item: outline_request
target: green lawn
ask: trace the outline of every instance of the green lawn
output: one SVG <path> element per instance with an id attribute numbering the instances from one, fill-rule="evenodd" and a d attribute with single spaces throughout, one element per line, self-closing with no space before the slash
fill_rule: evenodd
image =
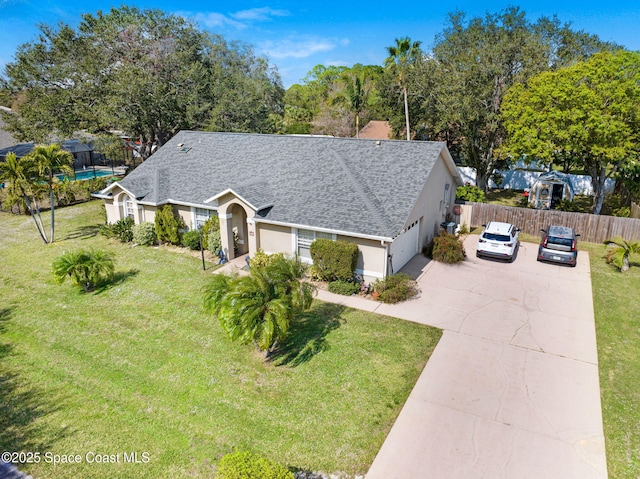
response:
<path id="1" fill-rule="evenodd" d="M 217 322 L 201 312 L 201 289 L 211 271 L 203 272 L 198 258 L 160 248 L 129 247 L 97 235 L 97 226 L 101 221 L 101 201 L 56 210 L 58 242 L 47 247 L 40 241 L 30 218 L 0 213 L 0 450 L 41 452 L 40 463 L 20 465 L 21 469 L 39 478 L 212 477 L 218 458 L 236 448 L 248 448 L 294 468 L 363 474 L 367 470 L 441 334 L 437 329 L 319 302 L 299 321 L 285 353 L 268 363 L 250 347 L 228 341 Z M 69 283 L 58 285 L 52 281 L 50 262 L 64 251 L 81 247 L 100 247 L 116 254 L 116 282 L 96 293 L 82 294 Z M 81 455 L 81 464 L 51 465 L 43 454 Z M 88 463 L 86 454 L 118 455 L 116 464 Z M 149 463 L 125 464 L 123 453 L 135 453 Z"/>
<path id="2" fill-rule="evenodd" d="M 601 395 L 609 477 L 619 479 L 637 479 L 640 475 L 640 257 L 633 258 L 631 269 L 626 273 L 620 273 L 614 266 L 606 264 L 604 257 L 605 246 L 583 243 L 581 247 L 589 251 L 590 257 L 598 349 Z"/>

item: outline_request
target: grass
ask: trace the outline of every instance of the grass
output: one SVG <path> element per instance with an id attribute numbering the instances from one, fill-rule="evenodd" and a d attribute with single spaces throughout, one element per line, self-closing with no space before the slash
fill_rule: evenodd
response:
<path id="1" fill-rule="evenodd" d="M 486 194 L 486 202 L 488 203 L 514 207 L 523 207 L 523 190 L 503 189 L 491 189 Z M 591 213 L 592 209 L 592 203 L 593 199 L 591 196 L 575 195 L 573 201 L 576 211 L 584 213 Z"/>
<path id="2" fill-rule="evenodd" d="M 599 364 L 601 395 L 609 477 L 619 479 L 637 479 L 640 475 L 640 304 L 638 298 L 640 291 L 640 256 L 632 257 L 631 268 L 627 273 L 621 273 L 612 265 L 606 264 L 604 259 L 605 247 L 601 245 L 582 243 L 581 248 L 588 250 L 590 254 Z"/>
<path id="3" fill-rule="evenodd" d="M 56 210 L 57 243 L 47 246 L 42 244 L 29 217 L 0 214 L 0 299 L 0 450 L 41 452 L 39 464 L 18 464 L 21 469 L 37 478 L 213 477 L 216 461 L 237 447 L 261 453 L 292 468 L 363 474 L 371 463 L 440 336 L 440 330 L 317 301 L 294 329 L 290 340 L 274 361 L 267 362 L 252 348 L 229 342 L 216 320 L 201 311 L 201 289 L 212 269 L 202 272 L 199 258 L 161 248 L 130 247 L 97 235 L 101 206 L 100 201 Z M 66 250 L 83 247 L 104 248 L 116 256 L 117 281 L 94 293 L 82 293 L 70 284 L 56 285 L 51 274 L 51 261 Z M 81 455 L 80 464 L 50 464 L 43 454 Z M 114 463 L 88 463 L 86 453 L 118 461 Z M 138 453 L 139 464 L 124 463 L 124 454 Z"/>

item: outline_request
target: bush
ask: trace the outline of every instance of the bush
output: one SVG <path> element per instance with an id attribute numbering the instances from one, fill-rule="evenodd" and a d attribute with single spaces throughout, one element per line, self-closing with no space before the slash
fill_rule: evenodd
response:
<path id="1" fill-rule="evenodd" d="M 220 231 L 219 229 L 212 229 L 209 233 L 207 237 L 207 248 L 212 254 L 217 255 L 219 250 L 221 250 L 222 247 Z"/>
<path id="2" fill-rule="evenodd" d="M 425 257 L 430 258 L 432 258 L 434 244 L 432 238 L 422 249 L 422 253 Z"/>
<path id="3" fill-rule="evenodd" d="M 483 190 L 477 186 L 469 185 L 457 187 L 456 192 L 456 198 L 472 202 L 485 202 L 486 200 L 485 194 Z"/>
<path id="4" fill-rule="evenodd" d="M 284 466 L 263 456 L 246 451 L 237 451 L 223 456 L 219 463 L 216 475 L 216 479 L 294 479 L 294 474 Z"/>
<path id="5" fill-rule="evenodd" d="M 461 240 L 455 235 L 449 234 L 443 231 L 440 236 L 435 237 L 433 240 L 432 259 L 436 261 L 452 264 L 464 261 L 466 254 Z"/>
<path id="6" fill-rule="evenodd" d="M 200 232 L 196 230 L 191 230 L 183 233 L 181 241 L 182 245 L 192 250 L 200 250 Z"/>
<path id="7" fill-rule="evenodd" d="M 250 268 L 262 268 L 267 267 L 274 262 L 284 257 L 283 253 L 278 253 L 270 255 L 259 249 L 254 256 L 250 258 L 249 262 Z"/>
<path id="8" fill-rule="evenodd" d="M 155 230 L 158 241 L 165 242 L 175 245 L 180 244 L 180 233 L 181 221 L 174 212 L 172 205 L 166 204 L 158 209 L 155 216 Z"/>
<path id="9" fill-rule="evenodd" d="M 577 212 L 581 211 L 581 208 L 572 201 L 567 199 L 564 199 L 559 201 L 555 208 L 556 210 L 568 212 Z"/>
<path id="10" fill-rule="evenodd" d="M 133 232 L 134 220 L 130 217 L 126 217 L 112 224 L 107 224 L 100 227 L 100 233 L 108 238 L 116 238 L 124 243 L 133 241 Z"/>
<path id="11" fill-rule="evenodd" d="M 360 291 L 360 284 L 355 282 L 343 281 L 339 280 L 337 281 L 333 281 L 328 283 L 328 289 L 330 292 L 342 295 L 349 296 L 356 294 Z"/>
<path id="12" fill-rule="evenodd" d="M 101 250 L 81 250 L 66 252 L 52 262 L 52 271 L 56 282 L 61 283 L 68 277 L 71 279 L 72 283 L 80 287 L 85 291 L 90 291 L 100 284 L 106 281 L 112 277 L 115 269 L 113 256 L 106 252 Z"/>
<path id="13" fill-rule="evenodd" d="M 404 301 L 418 294 L 417 287 L 415 281 L 411 280 L 407 274 L 403 273 L 398 273 L 383 279 L 376 280 L 373 286 L 374 290 L 379 293 L 379 301 L 387 303 L 395 303 Z"/>
<path id="14" fill-rule="evenodd" d="M 357 262 L 358 254 L 358 248 L 357 244 L 345 241 L 334 241 L 327 239 L 317 239 L 310 245 L 310 253 L 313 260 L 315 273 L 324 281 L 335 281 L 337 280 L 348 281 L 353 278 Z"/>
<path id="15" fill-rule="evenodd" d="M 149 222 L 144 222 L 133 226 L 132 231 L 133 236 L 133 240 L 136 244 L 148 246 L 153 244 L 156 242 L 156 238 L 155 227 L 153 223 Z"/>
<path id="16" fill-rule="evenodd" d="M 219 218 L 216 213 L 214 216 L 209 217 L 205 222 L 202 227 L 202 234 L 203 248 L 212 251 L 209 247 L 208 242 L 211 232 L 215 230 L 219 230 Z M 219 248 L 217 248 L 214 252 L 215 254 Z"/>

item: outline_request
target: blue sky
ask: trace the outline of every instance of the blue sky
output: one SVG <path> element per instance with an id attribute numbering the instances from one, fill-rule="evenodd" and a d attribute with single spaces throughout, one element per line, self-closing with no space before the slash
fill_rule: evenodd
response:
<path id="1" fill-rule="evenodd" d="M 373 0 L 367 2 L 326 0 L 322 2 L 304 2 L 288 0 L 231 1 L 193 0 L 189 2 L 133 0 L 127 3 L 143 8 L 157 8 L 193 19 L 202 28 L 222 35 L 228 40 L 239 40 L 253 45 L 257 53 L 266 55 L 278 68 L 285 87 L 300 81 L 316 64 L 330 65 L 381 64 L 386 56 L 386 46 L 392 45 L 397 37 L 410 36 L 412 40 L 420 40 L 427 49 L 432 45 L 436 34 L 442 31 L 449 11 L 462 10 L 470 17 L 497 12 L 510 5 L 519 5 L 531 20 L 555 14 L 564 22 L 570 22 L 574 28 L 599 35 L 603 40 L 614 41 L 632 50 L 640 50 L 640 7 L 636 0 L 620 0 L 613 2 L 588 0 L 576 1 L 527 0 L 517 3 L 506 1 L 422 1 L 401 3 Z M 125 2 L 62 0 L 0 0 L 0 71 L 12 59 L 18 45 L 36 39 L 38 23 L 56 24 L 62 22 L 76 26 L 82 13 L 108 10 Z"/>

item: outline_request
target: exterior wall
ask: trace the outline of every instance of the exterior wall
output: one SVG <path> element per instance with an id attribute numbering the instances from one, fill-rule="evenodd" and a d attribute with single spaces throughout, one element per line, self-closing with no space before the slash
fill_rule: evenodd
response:
<path id="1" fill-rule="evenodd" d="M 419 250 L 426 244 L 438 233 L 441 223 L 445 221 L 447 213 L 451 213 L 455 199 L 456 184 L 453 176 L 446 166 L 444 159 L 442 158 L 435 164 L 427 180 L 426 184 L 417 201 L 409 217 L 405 226 L 411 225 L 415 220 L 421 220 L 420 231 Z M 449 186 L 446 191 L 444 187 L 448 184 Z"/>
<path id="2" fill-rule="evenodd" d="M 174 214 L 175 212 L 179 216 L 187 227 L 191 229 L 192 219 L 192 215 L 190 206 L 177 205 L 173 205 Z M 155 219 L 155 212 L 154 217 Z"/>
<path id="3" fill-rule="evenodd" d="M 385 245 L 382 245 L 380 241 L 338 235 L 337 240 L 347 241 L 358 244 L 359 252 L 356 268 L 356 272 L 364 277 L 365 281 L 372 281 L 384 277 L 385 271 L 385 265 L 387 257 L 387 250 Z"/>
<path id="4" fill-rule="evenodd" d="M 283 226 L 261 223 L 256 224 L 257 247 L 269 254 L 277 253 L 294 254 L 294 249 L 292 228 Z"/>
<path id="5" fill-rule="evenodd" d="M 107 223 L 111 224 L 116 222 L 121 219 L 119 207 L 116 203 L 115 205 L 113 198 L 105 201 L 105 206 L 107 218 Z"/>
<path id="6" fill-rule="evenodd" d="M 153 206 L 143 205 L 143 210 L 142 221 L 154 223 L 155 221 L 155 217 L 157 209 L 157 207 Z"/>

